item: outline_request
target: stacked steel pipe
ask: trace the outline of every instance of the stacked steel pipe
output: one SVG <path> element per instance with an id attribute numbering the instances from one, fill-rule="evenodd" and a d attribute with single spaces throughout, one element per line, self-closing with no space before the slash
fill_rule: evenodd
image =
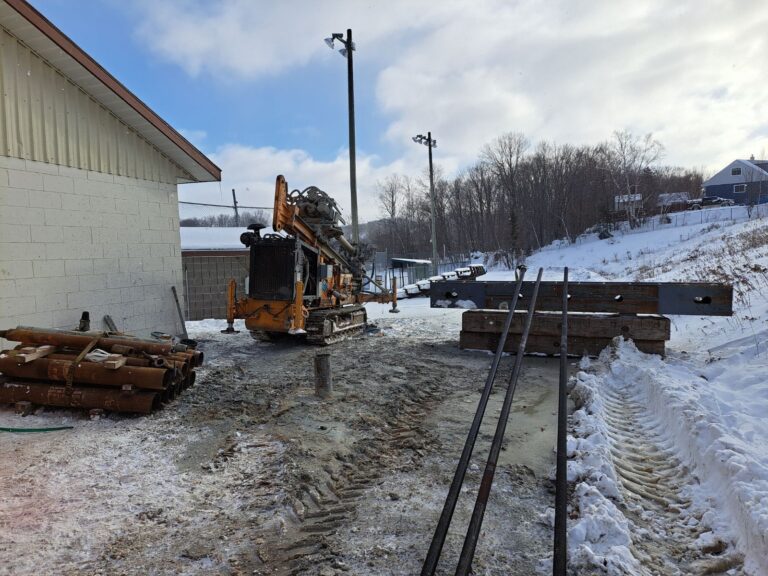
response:
<path id="1" fill-rule="evenodd" d="M 0 331 L 0 338 L 20 343 L 15 349 L 0 351 L 0 372 L 4 377 L 0 382 L 0 403 L 31 402 L 32 404 L 148 414 L 175 398 L 195 381 L 194 368 L 203 364 L 203 353 L 194 349 L 196 343 L 189 341 L 185 344 L 142 339 L 120 334 L 72 332 L 19 326 L 14 329 Z M 86 354 L 98 348 L 106 353 Z"/>

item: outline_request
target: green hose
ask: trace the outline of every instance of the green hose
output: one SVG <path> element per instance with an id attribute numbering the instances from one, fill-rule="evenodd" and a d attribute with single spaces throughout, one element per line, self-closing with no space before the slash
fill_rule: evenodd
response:
<path id="1" fill-rule="evenodd" d="M 38 433 L 49 432 L 72 429 L 75 428 L 72 426 L 62 426 L 58 427 L 38 428 L 20 428 L 4 427 L 0 427 L 0 432 L 21 433 Z"/>

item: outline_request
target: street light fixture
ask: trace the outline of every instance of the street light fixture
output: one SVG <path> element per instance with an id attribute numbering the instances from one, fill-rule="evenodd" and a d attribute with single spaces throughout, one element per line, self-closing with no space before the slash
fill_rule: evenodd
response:
<path id="1" fill-rule="evenodd" d="M 353 241 L 356 246 L 359 244 L 359 234 L 356 179 L 355 129 L 354 112 L 353 55 L 355 48 L 354 42 L 352 40 L 352 30 L 347 28 L 346 38 L 340 33 L 334 33 L 329 37 L 325 39 L 325 43 L 332 49 L 336 49 L 334 44 L 337 40 L 343 46 L 339 51 L 341 55 L 347 59 L 348 87 L 349 131 L 350 185 L 353 237 Z"/>
<path id="2" fill-rule="evenodd" d="M 431 132 L 428 132 L 426 138 L 422 133 L 412 138 L 414 142 L 427 146 L 429 150 L 429 166 L 430 190 L 431 233 L 432 253 L 432 267 L 433 275 L 437 275 L 438 262 L 436 238 L 435 211 L 435 201 L 434 178 L 433 172 L 432 149 L 437 147 L 436 141 L 431 138 Z"/>

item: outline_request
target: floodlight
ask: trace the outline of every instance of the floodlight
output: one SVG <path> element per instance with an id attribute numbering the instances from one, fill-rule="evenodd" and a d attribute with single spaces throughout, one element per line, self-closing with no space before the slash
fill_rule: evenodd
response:
<path id="1" fill-rule="evenodd" d="M 339 48 L 339 53 L 344 57 L 345 57 L 346 59 L 348 50 L 345 48 L 341 48 L 340 50 Z"/>
<path id="2" fill-rule="evenodd" d="M 329 48 L 334 49 L 334 39 L 333 37 L 329 37 L 324 39 L 325 43 L 327 44 Z"/>

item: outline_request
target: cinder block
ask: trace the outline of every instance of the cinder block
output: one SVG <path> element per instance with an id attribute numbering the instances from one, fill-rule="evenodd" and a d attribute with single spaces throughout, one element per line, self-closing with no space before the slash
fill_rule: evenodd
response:
<path id="1" fill-rule="evenodd" d="M 102 258 L 98 259 L 93 259 L 93 268 L 94 274 L 104 274 L 110 277 L 113 276 L 118 275 L 118 262 L 117 258 Z"/>
<path id="2" fill-rule="evenodd" d="M 14 317 L 26 314 L 32 314 L 36 312 L 35 298 L 32 296 L 24 296 L 8 297 L 0 296 L 0 317 Z"/>
<path id="3" fill-rule="evenodd" d="M 4 206 L 0 211 L 0 224 L 4 225 L 9 224 L 24 225 L 38 225 L 44 222 L 45 212 L 43 208 L 36 207 L 14 206 Z"/>
<path id="4" fill-rule="evenodd" d="M 5 172 L 6 176 L 5 183 L 0 182 L 0 206 L 29 206 L 29 192 L 26 190 L 7 187 L 7 172 Z M 0 176 L 1 174 L 5 171 L 0 171 Z"/>
<path id="5" fill-rule="evenodd" d="M 7 260 L 5 261 L 0 261 L 0 278 L 4 280 L 18 280 L 21 278 L 32 278 L 34 275 L 32 271 L 32 260 Z M 0 250 L 4 250 L 2 246 L 0 246 Z M 5 256 L 5 252 L 2 254 Z"/>
<path id="6" fill-rule="evenodd" d="M 79 284 L 81 290 L 101 290 L 107 288 L 106 281 L 107 276 L 103 274 L 87 274 L 78 276 Z"/>
<path id="7" fill-rule="evenodd" d="M 63 241 L 66 243 L 85 243 L 92 244 L 93 242 L 92 235 L 90 227 L 83 226 L 83 227 L 62 227 L 63 237 Z"/>
<path id="8" fill-rule="evenodd" d="M 8 170 L 8 186 L 12 188 L 20 188 L 28 190 L 43 190 L 43 174 L 32 172 L 28 172 L 25 170 Z"/>
<path id="9" fill-rule="evenodd" d="M 46 244 L 27 243 L 5 242 L 0 239 L 0 254 L 2 254 L 2 260 L 9 261 L 37 260 L 46 258 Z M 0 276 L 3 274 L 0 271 Z"/>
<path id="10" fill-rule="evenodd" d="M 128 215 L 139 215 L 138 204 L 138 200 L 131 198 L 116 198 L 115 201 L 115 207 L 117 212 Z"/>
<path id="11" fill-rule="evenodd" d="M 30 242 L 31 234 L 29 225 L 19 225 L 6 223 L 4 224 L 0 224 L 0 243 L 16 243 L 17 245 L 16 250 L 24 250 L 24 243 Z M 2 257 L 5 257 L 4 252 Z"/>
<path id="12" fill-rule="evenodd" d="M 36 296 L 36 306 L 37 312 L 47 312 L 51 313 L 58 310 L 67 309 L 67 293 L 58 293 L 54 294 L 48 293 L 42 295 Z"/>
<path id="13" fill-rule="evenodd" d="M 61 208 L 61 196 L 58 192 L 34 191 L 29 194 L 29 206 L 35 207 L 52 208 Z"/>
<path id="14" fill-rule="evenodd" d="M 61 208 L 65 210 L 80 211 L 91 212 L 91 197 L 83 194 L 77 194 L 67 193 L 60 195 L 61 201 Z"/>
<path id="15" fill-rule="evenodd" d="M 128 256 L 134 258 L 148 258 L 151 256 L 151 252 L 150 245 L 146 244 L 140 244 L 133 242 L 126 242 L 128 249 Z"/>
<path id="16" fill-rule="evenodd" d="M 7 169 L 19 170 L 21 171 L 26 170 L 26 160 L 19 158 L 13 158 L 1 155 L 0 156 L 0 168 Z"/>
<path id="17" fill-rule="evenodd" d="M 64 176 L 45 174 L 43 180 L 44 190 L 49 192 L 73 194 L 74 192 L 74 182 L 72 178 Z"/>
<path id="18" fill-rule="evenodd" d="M 65 266 L 63 260 L 38 260 L 33 262 L 33 267 L 34 277 L 46 278 L 55 277 L 61 277 L 65 275 Z"/>
<path id="19" fill-rule="evenodd" d="M 3 297 L 14 297 L 18 295 L 16 291 L 16 283 L 14 279 L 6 280 L 0 279 L 0 294 Z"/>
<path id="20" fill-rule="evenodd" d="M 42 311 L 29 314 L 24 314 L 16 316 L 15 320 L 17 325 L 35 326 L 45 328 L 52 327 L 53 321 L 53 312 L 49 311 Z"/>
<path id="21" fill-rule="evenodd" d="M 128 256 L 127 246 L 117 241 L 113 238 L 111 242 L 105 243 L 101 243 L 104 258 L 115 259 L 120 259 Z"/>

